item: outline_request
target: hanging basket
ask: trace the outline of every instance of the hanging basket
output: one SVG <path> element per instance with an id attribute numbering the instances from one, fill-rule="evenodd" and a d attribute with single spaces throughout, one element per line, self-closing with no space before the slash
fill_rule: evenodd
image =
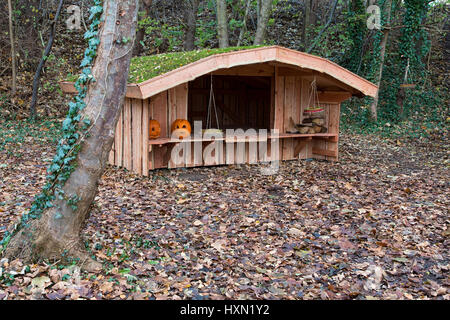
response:
<path id="1" fill-rule="evenodd" d="M 208 129 L 203 129 L 202 131 L 205 136 L 205 134 L 208 135 L 223 135 L 223 131 L 222 129 L 210 128 Z"/>
<path id="2" fill-rule="evenodd" d="M 303 115 L 307 118 L 311 119 L 314 118 L 321 118 L 325 116 L 324 108 L 320 107 L 319 97 L 318 95 L 316 79 L 315 77 L 314 79 L 311 83 L 311 92 L 308 104 L 310 106 L 303 111 Z"/>
<path id="3" fill-rule="evenodd" d="M 306 116 L 310 118 L 319 118 L 323 117 L 325 113 L 323 108 L 319 107 L 314 107 L 316 108 L 306 109 L 305 109 L 303 113 L 305 117 Z"/>

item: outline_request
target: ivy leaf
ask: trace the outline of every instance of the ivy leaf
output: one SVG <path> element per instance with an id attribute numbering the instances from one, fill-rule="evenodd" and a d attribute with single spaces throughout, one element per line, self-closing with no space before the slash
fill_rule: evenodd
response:
<path id="1" fill-rule="evenodd" d="M 92 20 L 96 15 L 100 15 L 103 11 L 103 8 L 100 6 L 92 6 L 90 9 L 90 14 L 91 12 L 89 19 L 90 20 Z"/>
<path id="2" fill-rule="evenodd" d="M 97 46 L 101 43 L 100 42 L 99 38 L 93 38 L 89 40 L 89 45 L 95 47 L 93 46 Z"/>
<path id="3" fill-rule="evenodd" d="M 96 37 L 98 35 L 98 31 L 94 30 L 95 31 L 90 30 L 86 32 L 85 31 L 84 38 L 84 39 L 88 39 Z"/>
<path id="4" fill-rule="evenodd" d="M 93 59 L 91 57 L 87 56 L 85 56 L 85 57 L 82 61 L 80 65 L 80 67 L 84 67 L 89 65 L 91 64 Z"/>
<path id="5" fill-rule="evenodd" d="M 69 131 L 71 129 L 72 123 L 72 119 L 68 117 L 63 121 L 63 125 L 62 127 L 64 131 Z"/>

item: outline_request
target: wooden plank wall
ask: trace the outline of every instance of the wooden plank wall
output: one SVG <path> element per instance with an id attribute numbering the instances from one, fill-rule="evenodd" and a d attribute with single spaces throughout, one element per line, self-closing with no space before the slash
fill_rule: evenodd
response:
<path id="1" fill-rule="evenodd" d="M 174 88 L 168 90 L 168 102 L 167 106 L 168 110 L 168 120 L 167 118 L 168 133 L 167 137 L 170 137 L 170 132 L 171 126 L 174 121 L 178 119 L 187 119 L 188 115 L 188 83 L 184 83 Z M 177 165 L 170 161 L 171 157 L 171 152 L 174 145 L 169 145 L 171 146 L 167 146 L 166 155 L 165 160 L 166 158 L 168 168 L 184 167 L 184 165 Z M 184 161 L 186 163 L 187 154 L 183 153 Z M 187 150 L 186 148 L 183 150 Z"/>
<path id="2" fill-rule="evenodd" d="M 217 117 L 220 129 L 234 129 L 241 128 L 245 130 L 250 128 L 259 129 L 263 128 L 267 129 L 271 129 L 270 119 L 271 113 L 271 78 L 267 77 L 251 76 L 229 76 L 217 75 L 213 77 L 214 95 L 217 109 Z M 192 123 L 195 121 L 202 121 L 204 128 L 206 127 L 208 106 L 209 104 L 211 79 L 209 75 L 195 79 L 189 83 L 189 101 L 188 120 Z M 216 127 L 216 118 L 214 113 L 211 120 L 212 127 Z"/>
<path id="3" fill-rule="evenodd" d="M 317 159 L 321 159 L 333 161 L 338 161 L 338 139 L 335 140 L 331 139 L 332 140 L 314 140 L 312 144 L 313 158 Z M 340 108 L 340 103 L 325 103 L 320 105 L 325 109 L 326 117 L 326 125 L 328 129 L 328 133 L 334 133 L 339 134 Z M 329 153 L 331 155 L 320 154 L 316 154 L 313 152 L 317 150 L 325 150 L 325 153 Z"/>
<path id="4" fill-rule="evenodd" d="M 281 76 L 275 75 L 275 87 L 274 128 L 279 129 L 280 133 L 286 133 L 291 125 L 291 118 L 294 123 L 300 123 L 303 119 L 303 110 L 308 106 L 310 90 L 310 82 L 298 76 Z M 312 157 L 312 143 L 307 143 L 302 139 L 287 138 L 280 140 L 280 158 L 283 160 L 289 160 L 297 158 L 304 159 Z M 296 149 L 300 150 L 297 156 L 295 153 Z"/>
<path id="5" fill-rule="evenodd" d="M 149 113 L 147 100 L 134 99 L 126 98 L 123 109 L 121 110 L 115 132 L 115 140 L 109 156 L 109 164 L 122 167 L 139 174 L 148 175 L 149 162 L 148 143 L 148 115 Z"/>
<path id="6" fill-rule="evenodd" d="M 311 89 L 311 81 L 304 79 L 302 79 L 300 84 L 301 88 L 300 101 L 301 105 L 300 112 L 300 123 L 304 120 L 303 112 L 308 106 L 309 108 Z M 299 156 L 298 154 L 299 159 L 307 159 L 312 158 L 312 145 L 311 143 L 307 143 L 305 144 L 297 147 L 303 147 L 300 149 Z M 301 141 L 297 142 L 301 144 Z"/>

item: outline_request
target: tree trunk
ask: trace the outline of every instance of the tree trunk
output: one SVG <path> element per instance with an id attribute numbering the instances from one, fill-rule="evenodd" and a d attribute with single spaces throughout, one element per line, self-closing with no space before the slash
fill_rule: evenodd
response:
<path id="1" fill-rule="evenodd" d="M 195 43 L 196 25 L 198 8 L 199 4 L 199 0 L 188 0 L 187 3 L 187 9 L 186 16 L 187 21 L 186 25 L 187 25 L 186 35 L 185 39 L 184 48 L 186 51 L 190 51 L 194 50 L 195 46 Z"/>
<path id="2" fill-rule="evenodd" d="M 307 50 L 306 52 L 310 54 L 320 39 L 323 34 L 328 28 L 333 20 L 337 5 L 339 1 L 340 0 L 335 0 L 327 22 L 313 42 Z"/>
<path id="3" fill-rule="evenodd" d="M 17 87 L 16 82 L 16 60 L 15 43 L 13 25 L 13 13 L 11 0 L 8 0 L 9 20 L 9 28 L 11 47 L 11 57 L 12 77 L 12 95 L 16 94 Z"/>
<path id="4" fill-rule="evenodd" d="M 138 56 L 142 54 L 143 48 L 141 41 L 143 41 L 145 36 L 145 30 L 142 28 L 138 28 L 136 36 L 136 38 L 133 50 L 133 56 Z M 140 3 L 140 11 L 144 11 L 145 13 L 145 17 L 147 17 L 150 13 L 150 9 L 152 4 L 152 0 L 141 0 Z"/>
<path id="5" fill-rule="evenodd" d="M 39 86 L 40 82 L 41 72 L 50 53 L 53 43 L 56 31 L 56 25 L 60 15 L 64 1 L 65 0 L 60 0 L 55 16 L 50 29 L 50 33 L 48 42 L 36 71 L 33 81 L 32 101 L 30 107 L 30 118 L 33 119 L 36 117 L 36 108 Z"/>
<path id="6" fill-rule="evenodd" d="M 385 58 L 386 48 L 390 30 L 390 20 L 391 16 L 392 0 L 388 0 L 387 4 L 387 8 L 386 10 L 387 16 L 383 32 L 383 37 L 380 46 L 380 61 L 376 85 L 380 87 L 383 71 Z M 379 90 L 378 90 L 374 99 L 370 106 L 371 118 L 376 122 L 378 118 L 378 114 L 377 110 L 379 98 Z"/>
<path id="7" fill-rule="evenodd" d="M 219 45 L 220 48 L 224 48 L 229 47 L 228 29 L 227 12 L 226 1 L 224 0 L 217 0 L 216 2 L 217 6 L 216 10 L 217 22 L 217 26 Z"/>
<path id="8" fill-rule="evenodd" d="M 237 44 L 238 48 L 240 46 L 243 40 L 245 32 L 247 28 L 246 26 L 249 12 L 251 4 L 251 0 L 247 0 L 246 7 L 243 20 L 243 24 L 241 28 Z"/>
<path id="9" fill-rule="evenodd" d="M 304 0 L 305 8 L 304 14 L 303 17 L 302 38 L 303 46 L 303 50 L 307 50 L 306 49 L 308 45 L 308 37 L 307 28 L 310 26 L 311 22 L 312 4 L 312 0 Z"/>
<path id="10" fill-rule="evenodd" d="M 400 118 L 403 118 L 404 114 L 404 100 L 406 96 L 405 91 L 406 90 L 402 87 L 400 87 L 397 94 L 397 98 L 396 100 L 397 104 L 400 108 L 399 112 L 400 116 Z M 409 68 L 410 66 L 410 60 L 408 57 L 407 61 L 407 65 L 405 69 L 405 72 L 402 84 L 407 84 Z"/>
<path id="11" fill-rule="evenodd" d="M 64 200 L 57 199 L 52 202 L 54 206 L 44 211 L 40 219 L 33 220 L 28 227 L 24 228 L 12 237 L 5 251 L 5 256 L 9 258 L 21 258 L 29 261 L 43 259 L 61 259 L 61 254 L 75 258 L 81 259 L 82 267 L 87 270 L 98 269 L 101 265 L 89 257 L 80 241 L 80 231 L 83 223 L 88 215 L 90 207 L 98 190 L 98 181 L 105 169 L 114 138 L 115 128 L 124 99 L 130 62 L 132 51 L 133 41 L 118 41 L 122 39 L 133 39 L 136 34 L 136 28 L 138 5 L 138 0 L 109 0 L 104 2 L 103 22 L 99 34 L 100 43 L 92 72 L 96 81 L 89 84 L 87 95 L 85 99 L 86 105 L 82 112 L 82 118 L 91 119 L 92 124 L 89 130 L 89 135 L 80 141 L 81 148 L 76 159 L 76 168 L 63 187 L 65 194 L 78 196 L 79 200 L 75 209 Z"/>
<path id="12" fill-rule="evenodd" d="M 267 26 L 271 12 L 272 5 L 272 1 L 270 0 L 263 0 L 261 4 L 260 15 L 259 14 L 258 24 L 256 32 L 254 41 L 254 45 L 262 45 L 264 42 Z"/>

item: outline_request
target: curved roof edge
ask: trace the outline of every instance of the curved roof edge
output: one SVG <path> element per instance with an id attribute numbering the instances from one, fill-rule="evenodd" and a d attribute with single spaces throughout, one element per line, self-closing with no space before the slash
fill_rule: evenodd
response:
<path id="1" fill-rule="evenodd" d="M 329 60 L 309 54 L 278 46 L 271 46 L 223 53 L 210 56 L 181 67 L 138 84 L 128 84 L 127 89 L 127 97 L 145 99 L 189 81 L 191 81 L 201 76 L 221 69 L 225 69 L 239 66 L 269 62 L 278 62 L 326 74 L 338 81 L 353 88 L 362 95 L 375 97 L 379 88 L 376 85 Z M 72 92 L 70 84 L 62 81 L 61 86 L 65 92 Z"/>

